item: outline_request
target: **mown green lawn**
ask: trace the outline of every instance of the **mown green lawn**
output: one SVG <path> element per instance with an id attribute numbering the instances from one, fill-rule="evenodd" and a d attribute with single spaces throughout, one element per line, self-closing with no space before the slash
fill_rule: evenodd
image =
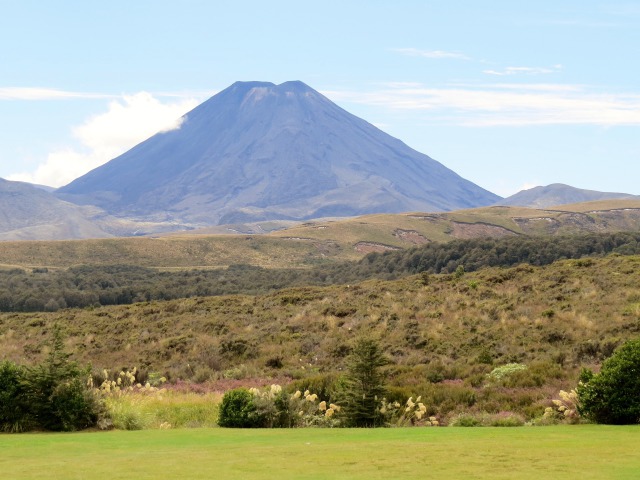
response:
<path id="1" fill-rule="evenodd" d="M 201 429 L 93 432 L 89 433 L 0 435 L 0 478 L 13 480 L 43 478 L 48 480 L 61 479 L 234 479 L 396 479 L 448 478 L 455 479 L 640 479 L 640 427 L 582 426 L 557 426 L 553 427 L 491 428 L 425 428 L 358 430 L 348 429 L 247 430 Z"/>

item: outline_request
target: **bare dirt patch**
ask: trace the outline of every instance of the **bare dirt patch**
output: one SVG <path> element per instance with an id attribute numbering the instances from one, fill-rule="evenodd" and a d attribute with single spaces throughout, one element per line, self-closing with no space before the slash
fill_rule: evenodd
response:
<path id="1" fill-rule="evenodd" d="M 516 233 L 506 228 L 500 226 L 482 223 L 469 223 L 451 222 L 452 234 L 453 237 L 463 239 L 468 239 L 482 237 L 499 238 L 509 236 L 517 235 Z"/>
<path id="2" fill-rule="evenodd" d="M 376 252 L 380 253 L 385 251 L 396 250 L 400 250 L 400 248 L 392 246 L 379 243 L 371 242 L 359 242 L 354 245 L 354 249 L 358 252 L 363 253 L 369 253 Z"/>
<path id="3" fill-rule="evenodd" d="M 394 236 L 398 238 L 404 242 L 409 243 L 415 245 L 421 245 L 431 242 L 423 235 L 414 230 L 410 230 L 396 229 L 393 234 Z"/>

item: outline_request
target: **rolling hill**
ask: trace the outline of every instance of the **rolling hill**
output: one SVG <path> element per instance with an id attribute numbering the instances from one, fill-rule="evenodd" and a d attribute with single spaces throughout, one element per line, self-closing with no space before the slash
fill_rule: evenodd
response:
<path id="1" fill-rule="evenodd" d="M 247 264 L 269 268 L 305 268 L 322 263 L 361 259 L 366 253 L 408 248 L 432 242 L 445 242 L 456 239 L 526 235 L 563 235 L 585 233 L 609 233 L 627 231 L 636 232 L 640 230 L 640 200 L 633 199 L 591 202 L 563 206 L 561 210 L 543 210 L 520 207 L 489 207 L 438 213 L 382 214 L 365 216 L 344 220 L 325 220 L 311 221 L 263 234 L 238 234 L 237 229 L 253 228 L 262 231 L 282 226 L 276 223 L 245 225 L 235 225 L 234 232 L 227 234 L 210 234 L 209 229 L 190 233 L 182 232 L 150 237 L 96 239 L 77 241 L 34 242 L 30 241 L 4 242 L 0 251 L 0 266 L 28 268 L 64 268 L 76 265 L 102 265 L 123 264 L 168 269 L 224 267 L 235 264 Z"/>

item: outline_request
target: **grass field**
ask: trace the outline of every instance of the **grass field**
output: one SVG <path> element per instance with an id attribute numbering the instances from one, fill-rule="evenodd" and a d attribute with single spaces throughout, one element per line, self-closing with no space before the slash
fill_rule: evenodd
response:
<path id="1" fill-rule="evenodd" d="M 249 430 L 203 429 L 93 432 L 89 433 L 0 435 L 0 477 L 13 480 L 43 478 L 53 479 L 229 479 L 236 478 L 259 479 L 387 479 L 404 478 L 473 479 L 640 479 L 640 426 L 618 427 L 588 425 L 520 428 L 425 428 L 360 430 L 344 429 Z"/>

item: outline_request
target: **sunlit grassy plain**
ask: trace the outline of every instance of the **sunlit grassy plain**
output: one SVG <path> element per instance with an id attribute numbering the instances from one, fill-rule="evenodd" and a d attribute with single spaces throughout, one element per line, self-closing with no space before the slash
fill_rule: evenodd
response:
<path id="1" fill-rule="evenodd" d="M 333 429 L 257 430 L 200 429 L 92 432 L 88 433 L 0 435 L 0 477 L 14 480 L 40 478 L 55 479 L 221 479 L 240 478 L 263 479 L 370 479 L 411 478 L 494 479 L 635 479 L 640 477 L 640 426 L 620 427 L 586 425 L 520 428 L 471 428 Z"/>

